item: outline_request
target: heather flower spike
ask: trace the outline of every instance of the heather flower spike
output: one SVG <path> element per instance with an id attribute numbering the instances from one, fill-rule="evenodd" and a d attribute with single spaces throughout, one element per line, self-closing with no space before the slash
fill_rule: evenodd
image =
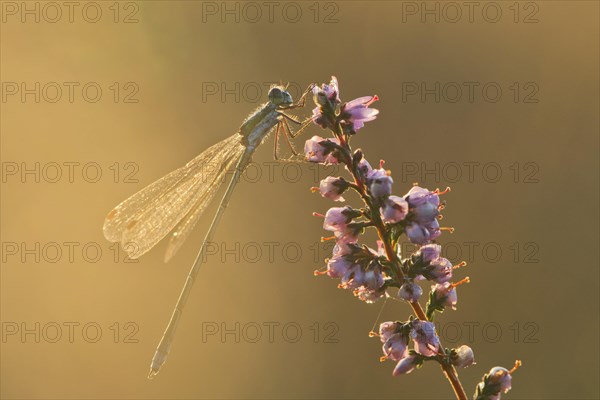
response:
<path id="1" fill-rule="evenodd" d="M 379 111 L 371 107 L 378 96 L 364 96 L 345 103 L 340 98 L 340 91 L 337 79 L 333 76 L 330 83 L 312 87 L 314 105 L 312 120 L 316 125 L 331 132 L 330 138 L 315 136 L 305 142 L 305 158 L 310 162 L 325 164 L 342 164 L 350 177 L 327 177 L 311 190 L 332 201 L 343 201 L 347 192 L 356 191 L 363 204 L 359 207 L 332 207 L 323 214 L 313 213 L 323 219 L 323 228 L 334 235 L 323 239 L 336 242 L 323 270 L 315 271 L 315 275 L 326 275 L 338 281 L 338 287 L 350 291 L 359 301 L 372 303 L 393 293 L 411 307 L 412 313 L 406 321 L 391 321 L 380 323 L 378 333 L 369 332 L 369 336 L 380 338 L 383 354 L 380 361 L 395 361 L 394 376 L 400 376 L 410 373 L 429 361 L 439 363 L 459 400 L 466 400 L 467 396 L 455 368 L 464 368 L 475 364 L 473 350 L 465 345 L 450 349 L 444 348 L 432 322 L 436 311 L 441 312 L 448 307 L 455 309 L 458 300 L 457 286 L 469 282 L 469 277 L 453 281 L 455 272 L 467 263 L 461 262 L 456 265 L 442 255 L 442 246 L 436 242 L 444 231 L 452 232 L 454 228 L 441 227 L 439 223 L 447 204 L 439 198 L 449 192 L 451 188 L 430 190 L 415 184 L 403 195 L 394 194 L 391 173 L 380 161 L 377 169 L 371 166 L 361 149 L 352 149 L 350 142 L 355 133 L 377 117 Z M 475 400 L 497 400 L 511 388 L 512 374 L 521 363 L 517 362 L 511 371 L 495 366 L 476 387 Z M 363 233 L 370 229 L 374 230 L 379 239 L 375 250 L 362 243 Z M 411 254 L 402 254 L 400 244 L 402 234 L 419 248 Z M 423 292 L 419 282 L 425 280 L 432 284 L 425 310 L 420 303 Z"/>

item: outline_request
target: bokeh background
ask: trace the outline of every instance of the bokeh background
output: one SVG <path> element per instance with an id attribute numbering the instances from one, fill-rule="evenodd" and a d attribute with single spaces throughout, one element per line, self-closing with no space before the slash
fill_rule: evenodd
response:
<path id="1" fill-rule="evenodd" d="M 327 255 L 319 220 L 310 215 L 333 205 L 308 191 L 321 177 L 342 172 L 305 165 L 272 164 L 272 139 L 255 154 L 253 174 L 240 184 L 218 231 L 216 254 L 209 257 L 191 296 L 167 365 L 155 380 L 146 380 L 150 360 L 211 217 L 206 215 L 182 250 L 170 264 L 163 264 L 164 242 L 133 264 L 101 235 L 104 216 L 117 203 L 237 130 L 244 117 L 265 99 L 269 82 L 289 82 L 292 95 L 312 81 L 323 82 L 337 75 L 343 100 L 378 93 L 380 115 L 354 138 L 354 147 L 361 147 L 373 164 L 384 158 L 395 179 L 394 192 L 403 195 L 415 181 L 431 189 L 451 185 L 444 223 L 457 229 L 440 237 L 450 259 L 470 262 L 457 276 L 471 276 L 472 283 L 460 289 L 459 309 L 439 315 L 439 332 L 447 348 L 466 343 L 475 350 L 477 365 L 458 372 L 469 394 L 489 368 L 524 360 L 508 399 L 598 399 L 598 109 L 598 2 L 592 1 L 476 2 L 471 14 L 464 3 L 379 1 L 275 2 L 271 13 L 265 3 L 170 1 L 76 3 L 72 16 L 62 3 L 60 17 L 48 2 L 2 2 L 1 38 L 2 252 L 1 283 L 1 397 L 8 399 L 327 398 L 452 399 L 452 392 L 437 366 L 430 364 L 407 376 L 392 378 L 393 362 L 379 363 L 380 342 L 367 336 L 383 304 L 365 305 L 337 287 L 337 281 L 311 275 Z M 378 321 L 408 318 L 408 306 L 389 300 Z M 299 149 L 307 137 L 321 133 L 315 126 L 296 142 Z M 103 95 L 93 103 L 97 86 Z"/>

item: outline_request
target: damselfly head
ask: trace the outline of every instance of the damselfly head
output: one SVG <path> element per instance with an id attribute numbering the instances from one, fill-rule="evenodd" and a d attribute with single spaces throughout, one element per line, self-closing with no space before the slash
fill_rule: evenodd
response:
<path id="1" fill-rule="evenodd" d="M 269 91 L 268 98 L 269 96 L 269 101 L 275 105 L 289 105 L 293 103 L 293 99 L 289 92 L 282 87 L 278 86 L 273 86 Z"/>

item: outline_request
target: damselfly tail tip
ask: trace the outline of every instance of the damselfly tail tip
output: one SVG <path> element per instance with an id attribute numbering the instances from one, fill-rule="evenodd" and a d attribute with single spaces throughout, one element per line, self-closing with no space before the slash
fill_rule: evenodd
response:
<path id="1" fill-rule="evenodd" d="M 164 364 L 168 355 L 168 345 L 166 351 L 162 351 L 164 337 L 163 338 L 152 359 L 150 367 L 150 371 L 148 375 L 149 380 L 153 379 L 159 373 L 160 369 Z"/>
<path id="2" fill-rule="evenodd" d="M 150 380 L 152 380 L 157 374 L 158 376 L 159 369 L 156 369 L 152 367 L 151 368 L 147 378 Z"/>

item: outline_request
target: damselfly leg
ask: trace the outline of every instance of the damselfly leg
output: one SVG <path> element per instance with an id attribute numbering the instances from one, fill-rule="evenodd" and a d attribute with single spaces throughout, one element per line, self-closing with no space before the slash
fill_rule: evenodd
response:
<path id="1" fill-rule="evenodd" d="M 284 112 L 283 110 L 288 110 L 297 108 L 301 108 L 305 106 L 306 96 L 310 93 L 315 84 L 310 84 L 304 92 L 298 101 L 289 105 L 278 108 L 278 113 L 280 116 L 279 121 L 277 124 L 274 141 L 274 159 L 277 160 L 279 159 L 278 151 L 279 135 L 282 131 L 286 141 L 294 156 L 298 156 L 299 154 L 295 149 L 290 139 L 298 136 L 298 134 L 294 134 L 287 120 L 299 125 L 304 129 L 303 124 L 304 126 L 305 122 L 298 121 L 295 117 Z"/>
<path id="2" fill-rule="evenodd" d="M 286 110 L 291 109 L 300 108 L 304 107 L 307 95 L 312 92 L 312 90 L 315 85 L 314 83 L 311 83 L 296 102 L 281 108 Z"/>
<path id="3" fill-rule="evenodd" d="M 299 154 L 295 149 L 290 139 L 293 133 L 287 121 L 287 119 L 283 119 L 282 122 L 283 126 L 282 126 L 284 134 L 284 136 L 294 156 L 300 155 Z"/>
<path id="4" fill-rule="evenodd" d="M 290 132 L 290 136 L 293 140 L 294 139 L 298 136 L 309 126 L 310 126 L 313 121 L 313 117 L 310 117 L 305 120 L 301 122 L 300 123 L 301 126 L 294 132 Z"/>

